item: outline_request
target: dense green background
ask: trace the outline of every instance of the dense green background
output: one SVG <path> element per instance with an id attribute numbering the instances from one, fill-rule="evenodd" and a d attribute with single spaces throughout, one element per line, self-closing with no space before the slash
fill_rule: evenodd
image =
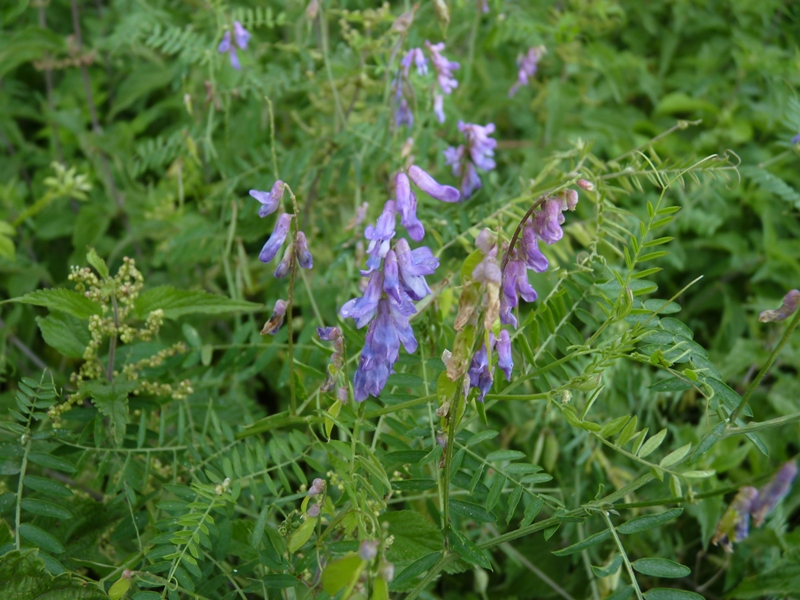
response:
<path id="1" fill-rule="evenodd" d="M 667 300 L 702 275 L 680 298 L 678 314 L 733 392 L 744 393 L 786 326 L 758 323 L 758 311 L 777 307 L 786 291 L 800 286 L 800 146 L 789 141 L 800 131 L 800 4 L 789 1 L 490 1 L 487 14 L 473 1 L 448 0 L 449 26 L 435 16 L 432 2 L 422 2 L 405 36 L 391 25 L 412 3 L 325 1 L 312 20 L 302 1 L 255 2 L 124 0 L 30 2 L 15 0 L 0 10 L 0 299 L 16 298 L 41 288 L 66 286 L 70 265 L 85 265 L 90 246 L 116 271 L 125 256 L 134 258 L 148 288 L 165 284 L 262 305 L 236 314 L 191 314 L 168 320 L 153 345 L 130 350 L 138 357 L 183 339 L 190 350 L 145 375 L 155 381 L 191 380 L 195 393 L 187 400 L 131 399 L 127 447 L 182 446 L 184 453 L 81 451 L 74 445 L 113 447 L 113 436 L 101 440 L 102 418 L 88 401 L 66 421 L 72 447 L 42 436 L 43 452 L 65 457 L 79 466 L 71 485 L 82 494 L 64 501 L 81 524 L 66 528 L 39 514 L 32 523 L 54 531 L 66 550 L 57 557 L 64 569 L 109 586 L 125 568 L 140 570 L 157 561 L 144 556 L 181 515 L 162 504 L 186 499 L 165 484 L 210 485 L 235 461 L 272 465 L 279 490 L 235 468 L 246 489 L 263 488 L 219 506 L 218 554 L 201 561 L 202 575 L 190 577 L 197 598 L 264 597 L 263 575 L 315 571 L 306 557 L 263 558 L 283 521 L 300 503 L 297 486 L 330 470 L 348 474 L 346 457 L 329 449 L 319 426 L 277 431 L 232 442 L 241 427 L 288 408 L 290 378 L 285 329 L 272 340 L 257 335 L 275 300 L 286 297 L 287 284 L 256 259 L 273 219 L 258 220 L 249 188 L 268 190 L 278 176 L 295 190 L 316 265 L 295 288 L 296 389 L 311 415 L 333 401 L 317 392 L 329 353 L 315 341 L 315 326 L 334 323 L 340 304 L 357 294 L 356 232 L 345 228 L 362 202 L 369 202 L 368 221 L 374 221 L 390 191 L 391 176 L 406 165 L 402 146 L 411 135 L 415 162 L 452 184 L 441 150 L 461 141 L 457 121 L 497 124 L 497 171 L 483 175 L 484 189 L 464 204 L 450 207 L 421 198 L 419 212 L 434 252 L 446 246 L 435 282 L 456 280 L 479 223 L 512 231 L 526 195 L 563 185 L 587 150 L 581 175 L 596 178 L 598 190 L 568 216 L 566 239 L 548 254 L 567 276 L 594 240 L 601 240 L 593 283 L 612 282 L 602 294 L 614 295 L 612 271 L 625 271 L 621 250 L 660 195 L 644 156 L 666 173 L 718 155 L 667 190 L 664 203 L 682 208 L 658 236 L 675 236 L 650 279 Z M 684 503 L 655 502 L 675 495 L 665 479 L 624 497 L 619 523 L 639 514 L 638 502 L 687 507 L 677 522 L 624 539 L 630 559 L 661 556 L 688 565 L 693 575 L 675 581 L 639 575 L 642 590 L 672 586 L 718 598 L 784 597 L 800 587 L 800 541 L 794 528 L 800 496 L 795 494 L 730 557 L 708 543 L 716 522 L 736 486 L 759 485 L 798 450 L 794 423 L 762 434 L 768 457 L 740 436 L 721 441 L 691 468 L 716 470 L 693 489 L 707 498 L 695 502 L 683 484 Z M 501 434 L 478 447 L 452 482 L 482 503 L 495 477 L 481 460 L 496 449 L 518 450 L 554 477 L 546 492 L 573 509 L 648 472 L 639 463 L 601 444 L 545 402 L 495 402 L 483 423 L 470 405 L 463 437 L 490 428 Z M 596 514 L 580 525 L 567 522 L 545 543 L 539 532 L 490 551 L 493 573 L 442 576 L 427 596 L 485 598 L 602 597 L 627 588 L 628 573 L 600 579 L 587 565 L 604 565 L 616 552 L 610 540 L 567 558 L 552 553 L 606 527 Z M 715 411 L 697 393 L 653 390 L 657 370 L 623 359 L 602 369 L 605 388 L 589 415 L 599 424 L 633 413 L 652 433 L 667 428 L 669 450 L 701 439 L 715 422 Z M 11 408 L 21 376 L 39 381 L 46 365 L 58 389 L 68 385 L 88 336 L 84 322 L 53 313 L 77 345 L 46 344 L 40 329 L 46 310 L 21 303 L 0 304 L 0 404 Z M 428 80 L 415 76 L 416 122 L 412 131 L 393 128 L 390 83 L 402 53 L 426 40 L 447 42 L 446 56 L 461 63 L 458 89 L 445 100 L 446 124 L 433 118 Z M 454 334 L 445 296 L 414 323 L 422 351 L 399 362 L 403 373 L 389 397 L 367 404 L 367 412 L 431 392 Z M 361 435 L 390 479 L 401 466 L 388 452 L 430 450 L 433 419 L 424 406 L 366 420 Z M 385 509 L 406 509 L 391 531 L 410 531 L 389 556 L 400 568 L 442 546 L 436 488 L 409 502 L 395 496 Z M 800 344 L 795 333 L 749 402 L 756 422 L 800 412 Z M 456 514 L 454 527 L 478 544 L 517 528 L 532 497 L 509 506 L 514 487 L 505 489 L 492 526 Z M 239 72 L 215 48 L 235 18 L 253 33 Z M 542 43 L 548 50 L 532 83 L 509 100 L 518 54 Z M 18 469 L 9 467 L 0 483 L 2 519 L 14 528 Z M 330 559 L 342 555 L 367 534 L 334 536 L 319 547 Z M 598 224 L 598 201 L 619 212 L 619 240 Z M 556 388 L 587 365 L 578 363 L 527 392 Z M 345 324 L 350 358 L 360 349 L 364 335 Z M 553 274 L 533 281 L 543 299 L 560 281 Z M 434 477 L 435 462 L 409 468 L 411 479 Z M 593 321 L 570 318 L 582 340 L 594 334 Z M 342 411 L 343 431 L 362 421 L 355 410 Z M 367 503 L 341 495 L 336 511 Z M 591 391 L 575 387 L 575 404 L 581 409 Z M 692 123 L 650 144 L 679 121 Z M 461 561 L 447 567 L 454 572 L 476 569 Z M 86 177 L 83 193 L 73 182 L 76 174 Z M 59 177 L 53 162 L 75 171 Z M 0 543 L 13 538 L 0 522 Z M 566 351 L 554 342 L 552 359 Z M 549 505 L 537 520 L 554 516 Z"/>

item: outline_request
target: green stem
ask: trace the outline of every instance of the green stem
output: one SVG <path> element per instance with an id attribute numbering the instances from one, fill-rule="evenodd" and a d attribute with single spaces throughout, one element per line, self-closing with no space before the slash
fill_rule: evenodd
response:
<path id="1" fill-rule="evenodd" d="M 633 568 L 621 542 L 615 528 L 611 522 L 607 512 L 603 511 L 602 514 L 619 550 L 635 591 L 638 600 L 644 600 L 644 598 L 635 575 Z"/>
<path id="2" fill-rule="evenodd" d="M 20 548 L 20 531 L 19 533 L 21 522 L 21 502 L 23 490 L 23 483 L 26 471 L 29 453 L 31 445 L 30 433 L 26 433 L 27 438 L 24 446 L 24 450 L 20 469 L 18 486 L 16 498 L 15 525 L 15 547 L 18 551 Z"/>
<path id="3" fill-rule="evenodd" d="M 736 435 L 746 434 L 757 431 L 776 427 L 795 422 L 800 421 L 800 413 L 796 413 L 791 415 L 781 417 L 761 422 L 753 423 L 726 431 L 724 437 Z"/>
<path id="4" fill-rule="evenodd" d="M 776 360 L 778 355 L 788 340 L 793 331 L 800 323 L 800 310 L 797 310 L 792 320 L 770 355 L 767 361 L 753 380 L 736 409 L 732 412 L 728 420 L 729 425 L 734 423 L 741 413 L 752 395 L 766 374 L 770 369 Z"/>

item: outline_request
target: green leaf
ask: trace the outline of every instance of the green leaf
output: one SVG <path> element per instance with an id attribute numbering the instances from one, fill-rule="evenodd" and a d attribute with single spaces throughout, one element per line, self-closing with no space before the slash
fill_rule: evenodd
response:
<path id="1" fill-rule="evenodd" d="M 638 532 L 662 525 L 682 514 L 683 508 L 675 508 L 660 513 L 645 515 L 635 518 L 617 527 L 618 532 L 625 534 L 629 534 Z"/>
<path id="2" fill-rule="evenodd" d="M 36 320 L 45 342 L 64 356 L 71 358 L 82 358 L 85 350 L 90 340 L 90 336 L 86 324 L 69 315 L 55 313 L 43 318 L 38 316 Z"/>
<path id="3" fill-rule="evenodd" d="M 479 566 L 485 569 L 492 570 L 491 564 L 483 550 L 466 537 L 451 529 L 449 533 L 450 548 L 461 556 L 465 561 Z"/>
<path id="4" fill-rule="evenodd" d="M 402 590 L 404 585 L 412 581 L 418 576 L 425 572 L 440 560 L 442 552 L 435 552 L 419 559 L 401 572 L 393 579 L 390 585 L 390 590 Z"/>
<path id="5" fill-rule="evenodd" d="M 419 512 L 412 510 L 390 511 L 380 517 L 380 522 L 388 524 L 388 535 L 394 536 L 394 542 L 387 551 L 387 559 L 397 564 L 407 564 L 442 549 L 443 540 L 440 529 Z"/>
<path id="6" fill-rule="evenodd" d="M 674 561 L 662 558 L 642 558 L 632 563 L 633 568 L 640 573 L 650 576 L 664 578 L 676 578 L 685 577 L 691 574 L 691 569 Z"/>
<path id="7" fill-rule="evenodd" d="M 221 314 L 233 312 L 252 312 L 265 310 L 263 305 L 251 302 L 234 300 L 224 296 L 213 295 L 203 291 L 192 291 L 182 290 L 169 286 L 161 286 L 143 292 L 137 299 L 135 305 L 135 314 L 140 318 L 146 318 L 149 313 L 157 309 L 162 309 L 166 318 L 174 319 L 189 314 Z"/>
<path id="8" fill-rule="evenodd" d="M 108 596 L 110 600 L 119 600 L 126 594 L 130 587 L 131 581 L 129 577 L 122 577 L 114 583 L 108 591 Z"/>
<path id="9" fill-rule="evenodd" d="M 525 453 L 519 451 L 511 450 L 501 450 L 492 452 L 485 457 L 488 462 L 497 462 L 517 460 L 526 457 Z"/>
<path id="10" fill-rule="evenodd" d="M 48 51 L 56 54 L 64 50 L 65 43 L 64 38 L 51 31 L 37 27 L 27 27 L 23 29 L 19 26 L 14 34 L 6 33 L 0 43 L 0 79 L 24 63 L 43 58 Z"/>
<path id="11" fill-rule="evenodd" d="M 128 394 L 134 390 L 138 384 L 134 382 L 105 383 L 97 380 L 84 383 L 83 388 L 88 390 L 94 404 L 100 413 L 109 419 L 114 440 L 117 446 L 121 446 L 125 435 L 128 419 Z"/>
<path id="12" fill-rule="evenodd" d="M 592 571 L 596 577 L 603 578 L 615 574 L 619 569 L 623 561 L 622 555 L 616 554 L 612 560 L 608 564 L 603 567 L 599 567 L 592 565 L 591 566 Z"/>
<path id="13" fill-rule="evenodd" d="M 57 505 L 41 500 L 29 498 L 23 498 L 20 503 L 21 507 L 26 511 L 37 515 L 61 519 L 71 519 L 72 515 L 69 511 Z"/>
<path id="14" fill-rule="evenodd" d="M 86 257 L 89 264 L 97 271 L 101 278 L 106 279 L 109 275 L 108 268 L 104 259 L 98 254 L 94 248 L 91 248 L 88 252 Z"/>
<path id="15" fill-rule="evenodd" d="M 290 575 L 277 573 L 279 574 L 267 574 L 262 577 L 265 587 L 269 589 L 285 589 L 293 587 L 299 583 L 298 579 Z"/>
<path id="16" fill-rule="evenodd" d="M 490 523 L 496 521 L 496 516 L 479 505 L 462 501 L 461 500 L 451 499 L 449 502 L 449 506 L 452 513 L 469 518 L 473 519 L 477 521 Z"/>
<path id="17" fill-rule="evenodd" d="M 647 440 L 642 446 L 638 454 L 639 458 L 644 458 L 657 449 L 665 439 L 667 432 L 666 428 L 662 430 Z"/>
<path id="18" fill-rule="evenodd" d="M 687 444 L 677 449 L 666 456 L 662 460 L 659 464 L 660 467 L 666 468 L 670 467 L 680 462 L 689 454 L 692 444 L 688 442 Z"/>
<path id="19" fill-rule="evenodd" d="M 76 467 L 70 462 L 59 457 L 48 454 L 32 452 L 28 456 L 29 461 L 43 467 L 57 470 L 69 473 L 73 473 L 77 471 Z"/>
<path id="20" fill-rule="evenodd" d="M 742 600 L 754 600 L 769 597 L 785 597 L 790 598 L 796 595 L 797 591 L 800 587 L 800 567 L 790 559 L 781 561 L 772 568 L 764 572 L 758 573 L 746 578 L 726 596 Z"/>
<path id="21" fill-rule="evenodd" d="M 484 430 L 474 434 L 469 438 L 465 444 L 465 446 L 470 447 L 478 444 L 484 441 L 492 439 L 499 435 L 499 432 L 492 430 Z"/>
<path id="22" fill-rule="evenodd" d="M 567 556 L 581 551 L 587 548 L 602 542 L 611 536 L 611 530 L 604 530 L 588 537 L 582 541 L 552 553 L 557 556 Z"/>
<path id="23" fill-rule="evenodd" d="M 93 315 L 99 315 L 101 311 L 100 305 L 90 300 L 83 295 L 75 291 L 63 288 L 50 288 L 33 292 L 20 297 L 7 300 L 3 302 L 15 302 L 44 307 L 50 310 L 57 311 L 69 314 L 80 319 L 87 319 Z"/>
<path id="24" fill-rule="evenodd" d="M 290 555 L 294 553 L 307 543 L 311 536 L 313 535 L 318 518 L 307 518 L 305 522 L 293 533 L 289 540 L 288 549 Z"/>
<path id="25" fill-rule="evenodd" d="M 57 554 L 63 553 L 65 550 L 61 542 L 49 533 L 33 525 L 26 523 L 22 523 L 19 527 L 20 536 L 31 542 L 38 547 L 50 552 Z"/>
<path id="26" fill-rule="evenodd" d="M 693 592 L 667 588 L 656 588 L 644 593 L 644 598 L 647 600 L 704 600 L 702 595 Z"/>
<path id="27" fill-rule="evenodd" d="M 24 485 L 28 488 L 50 496 L 66 497 L 70 497 L 74 494 L 70 489 L 60 483 L 51 480 L 46 478 L 29 475 L 26 475 L 23 480 Z"/>
<path id="28" fill-rule="evenodd" d="M 36 550 L 27 549 L 20 551 L 13 551 L 3 555 L 0 561 L 0 598 L 11 600 L 27 600 L 31 599 L 52 600 L 109 600 L 107 595 L 94 585 L 88 585 L 83 581 L 65 572 L 56 560 Z M 59 574 L 55 577 L 47 570 L 57 569 Z"/>

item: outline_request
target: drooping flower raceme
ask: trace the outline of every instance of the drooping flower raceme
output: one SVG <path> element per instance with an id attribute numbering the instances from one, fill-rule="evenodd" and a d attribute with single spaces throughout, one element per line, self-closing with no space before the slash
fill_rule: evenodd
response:
<path id="1" fill-rule="evenodd" d="M 417 342 L 408 319 L 417 311 L 413 303 L 432 293 L 424 277 L 433 273 L 440 263 L 427 246 L 423 246 L 412 250 L 406 240 L 400 237 L 392 246 L 391 240 L 395 237 L 395 218 L 399 211 L 404 226 L 415 241 L 422 240 L 424 229 L 416 216 L 416 199 L 404 174 L 396 176 L 395 186 L 396 200 L 388 200 L 376 224 L 366 227 L 365 236 L 370 242 L 367 252 L 367 269 L 361 272 L 370 278 L 362 297 L 350 300 L 341 307 L 340 314 L 343 318 L 353 318 L 358 328 L 369 325 L 354 379 L 354 396 L 356 401 L 361 402 L 371 395 L 376 397 L 380 395 L 399 356 L 400 344 L 409 353 L 416 351 Z"/>
<path id="2" fill-rule="evenodd" d="M 466 139 L 466 144 L 447 148 L 444 152 L 446 163 L 452 167 L 453 174 L 461 179 L 461 193 L 464 198 L 468 198 L 483 185 L 475 168 L 485 171 L 493 170 L 496 166 L 493 156 L 497 141 L 488 137 L 495 132 L 495 125 L 491 123 L 484 126 L 459 122 L 458 128 L 464 135 Z"/>
<path id="3" fill-rule="evenodd" d="M 502 276 L 502 286 L 500 304 L 500 322 L 517 327 L 517 321 L 512 311 L 517 306 L 520 295 L 527 303 L 537 300 L 537 294 L 528 281 L 527 269 L 540 273 L 546 271 L 549 265 L 547 260 L 538 247 L 538 241 L 541 240 L 550 245 L 555 243 L 563 237 L 562 225 L 564 221 L 563 211 L 574 210 L 578 201 L 577 191 L 569 189 L 554 197 L 547 198 L 539 210 L 530 217 L 523 226 L 522 235 L 507 257 Z"/>
<path id="4" fill-rule="evenodd" d="M 437 44 L 432 44 L 428 41 L 425 42 L 426 47 L 430 53 L 433 66 L 436 73 L 438 83 L 443 94 L 447 95 L 451 94 L 454 89 L 458 87 L 458 81 L 453 77 L 453 72 L 461 67 L 458 62 L 448 60 L 441 54 L 445 49 L 445 44 L 441 42 Z"/>
<path id="5" fill-rule="evenodd" d="M 310 252 L 305 234 L 301 231 L 297 231 L 292 241 L 286 249 L 280 262 L 276 268 L 274 274 L 277 279 L 287 276 L 291 270 L 291 265 L 295 259 L 301 268 L 308 269 L 313 268 L 313 258 Z M 259 255 L 259 260 L 265 264 L 271 262 L 279 252 L 289 234 L 294 215 L 290 213 L 281 213 L 276 221 L 272 234 L 263 247 Z M 256 199 L 261 205 L 258 212 L 259 217 L 263 218 L 275 212 L 279 207 L 286 187 L 283 181 L 277 180 L 269 192 L 265 192 L 253 189 L 249 191 L 249 195 Z"/>
<path id="6" fill-rule="evenodd" d="M 715 533 L 711 540 L 714 545 L 720 545 L 729 553 L 733 551 L 733 544 L 741 541 L 747 537 L 749 533 L 750 513 L 752 505 L 757 499 L 759 494 L 755 488 L 748 486 L 739 490 L 739 491 L 718 523 Z"/>
<path id="7" fill-rule="evenodd" d="M 230 63 L 236 69 L 240 71 L 241 67 L 236 50 L 236 45 L 242 50 L 246 50 L 251 35 L 242 25 L 239 21 L 235 21 L 233 31 L 233 43 L 231 39 L 231 31 L 226 31 L 218 47 L 219 53 L 229 53 Z"/>
<path id="8" fill-rule="evenodd" d="M 513 97 L 519 90 L 523 86 L 528 84 L 530 79 L 534 76 L 537 71 L 539 61 L 546 51 L 543 45 L 536 47 L 531 47 L 525 55 L 520 54 L 517 59 L 518 73 L 518 79 L 512 86 L 509 91 L 509 97 Z"/>
<path id="9" fill-rule="evenodd" d="M 756 527 L 760 527 L 763 523 L 766 517 L 789 492 L 792 484 L 798 473 L 798 469 L 795 461 L 791 461 L 784 464 L 769 482 L 759 489 L 758 496 L 754 501 L 751 507 L 750 511 Z"/>

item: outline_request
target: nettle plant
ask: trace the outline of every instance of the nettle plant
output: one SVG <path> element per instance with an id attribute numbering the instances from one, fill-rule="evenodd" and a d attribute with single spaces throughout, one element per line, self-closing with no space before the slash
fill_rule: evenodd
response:
<path id="1" fill-rule="evenodd" d="M 270 127 L 271 189 L 262 191 L 251 168 L 233 178 L 252 188 L 239 220 L 240 197 L 233 198 L 219 277 L 229 283 L 231 297 L 159 284 L 131 258 L 108 254 L 116 275 L 94 249 L 70 273 L 68 287 L 42 289 L 6 301 L 48 309 L 36 320 L 45 343 L 64 359 L 59 373 L 19 379 L 10 418 L 0 424 L 0 557 L 0 591 L 11 596 L 77 599 L 420 598 L 447 597 L 451 590 L 478 598 L 576 597 L 688 600 L 713 592 L 733 568 L 750 528 L 763 538 L 759 567 L 795 568 L 781 553 L 787 514 L 782 504 L 798 471 L 792 460 L 740 485 L 726 473 L 745 459 L 770 455 L 763 435 L 800 419 L 800 412 L 755 421 L 751 401 L 800 321 L 797 290 L 787 293 L 782 307 L 761 313 L 760 323 L 773 332 L 772 347 L 741 394 L 732 388 L 681 316 L 681 296 L 700 278 L 660 292 L 658 278 L 674 239 L 665 232 L 679 215 L 684 191 L 736 184 L 738 160 L 734 153 L 681 160 L 660 157 L 655 145 L 693 125 L 686 121 L 612 159 L 580 138 L 514 177 L 497 169 L 498 127 L 461 120 L 440 153 L 414 149 L 414 140 L 453 120 L 461 67 L 444 41 L 408 42 L 417 8 L 396 18 L 387 5 L 373 11 L 335 11 L 347 48 L 380 65 L 351 85 L 376 99 L 362 111 L 380 113 L 386 136 L 373 166 L 377 177 L 359 183 L 347 241 L 307 209 L 302 185 L 280 179 L 279 168 L 292 173 L 290 152 L 279 158 L 271 100 L 261 107 Z M 212 134 L 218 93 L 228 103 L 235 95 L 213 88 L 222 67 L 244 73 L 243 93 L 264 91 L 258 78 L 246 72 L 259 45 L 251 29 L 278 27 L 286 17 L 258 9 L 225 14 L 215 3 L 220 35 L 153 27 L 144 45 L 207 70 L 205 161 L 217 155 Z M 522 97 L 546 54 L 538 45 L 521 51 L 516 75 L 502 93 Z M 90 189 L 81 177 L 59 165 L 60 187 L 33 211 Z M 343 106 L 326 61 L 331 97 L 335 134 L 363 139 L 347 127 L 355 105 Z M 239 233 L 264 222 L 264 247 L 250 261 Z M 150 144 L 133 168 L 134 174 L 169 154 L 170 143 Z M 264 283 L 271 316 L 262 303 L 244 300 L 254 278 Z M 304 12 L 309 23 L 324 24 L 324 3 L 310 2 Z M 183 163 L 175 162 L 181 208 L 184 201 Z M 447 3 L 433 2 L 441 23 L 449 21 Z M 745 583 L 737 588 L 744 598 L 760 593 Z M 201 160 L 185 164 L 188 182 Z"/>

